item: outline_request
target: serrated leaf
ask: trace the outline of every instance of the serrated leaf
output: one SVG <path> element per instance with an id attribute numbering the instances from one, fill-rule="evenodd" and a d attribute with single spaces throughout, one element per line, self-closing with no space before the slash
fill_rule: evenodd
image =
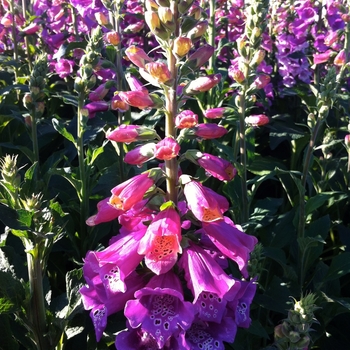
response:
<path id="1" fill-rule="evenodd" d="M 338 279 L 343 276 L 349 273 L 350 273 L 350 252 L 345 252 L 333 258 L 327 274 L 325 277 L 325 281 L 330 281 L 336 279 Z"/>
<path id="2" fill-rule="evenodd" d="M 53 126 L 56 131 L 58 132 L 64 137 L 70 141 L 76 146 L 76 142 L 74 136 L 69 132 L 67 130 L 63 124 L 58 120 L 55 118 L 53 118 L 52 121 Z"/>

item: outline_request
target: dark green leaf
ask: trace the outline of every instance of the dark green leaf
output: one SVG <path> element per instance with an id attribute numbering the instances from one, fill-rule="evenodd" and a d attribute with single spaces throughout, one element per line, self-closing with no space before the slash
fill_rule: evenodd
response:
<path id="1" fill-rule="evenodd" d="M 330 267 L 327 274 L 325 278 L 325 281 L 329 281 L 334 279 L 338 279 L 343 276 L 349 273 L 350 273 L 350 253 L 348 252 L 344 252 L 339 255 L 334 257 L 332 260 Z"/>
<path id="2" fill-rule="evenodd" d="M 76 143 L 75 139 L 71 133 L 67 131 L 67 130 L 64 125 L 60 121 L 55 118 L 53 118 L 52 121 L 53 126 L 57 132 L 58 132 L 63 136 L 74 144 L 76 145 Z"/>
<path id="3" fill-rule="evenodd" d="M 17 212 L 17 211 L 6 206 L 0 203 L 0 220 L 5 224 L 3 225 L 10 227 L 11 229 L 22 230 L 26 230 L 30 228 L 25 224 L 31 221 L 28 216 L 25 212 L 25 210 L 21 210 Z"/>

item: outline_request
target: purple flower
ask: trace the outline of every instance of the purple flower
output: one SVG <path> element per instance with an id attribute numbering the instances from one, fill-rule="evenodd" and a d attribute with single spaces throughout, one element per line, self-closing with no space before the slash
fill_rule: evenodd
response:
<path id="1" fill-rule="evenodd" d="M 237 326 L 231 317 L 224 317 L 220 324 L 209 322 L 204 322 L 198 319 L 193 323 L 190 329 L 186 332 L 185 336 L 184 349 L 189 350 L 200 350 L 207 349 L 224 350 L 225 348 L 223 341 L 233 343 L 237 330 Z"/>
<path id="2" fill-rule="evenodd" d="M 91 310 L 90 314 L 95 330 L 97 342 L 101 339 L 104 330 L 107 324 L 107 317 L 123 309 L 127 301 L 133 297 L 134 293 L 145 285 L 144 281 L 138 274 L 134 273 L 127 278 L 125 282 L 127 289 L 125 293 L 119 292 L 108 294 L 105 289 L 100 276 L 84 265 L 84 276 L 88 285 L 81 288 L 79 292 L 81 293 L 83 303 L 85 310 Z"/>
<path id="3" fill-rule="evenodd" d="M 143 259 L 142 255 L 138 254 L 137 250 L 139 245 L 140 239 L 145 235 L 146 227 L 145 228 L 128 235 L 122 236 L 111 244 L 111 245 L 102 251 L 97 252 L 93 251 L 88 252 L 84 260 L 84 273 L 89 279 L 91 274 L 99 275 L 100 278 L 108 295 L 118 292 L 126 292 L 125 278 L 132 273 Z"/>
<path id="4" fill-rule="evenodd" d="M 73 73 L 74 61 L 62 58 L 55 64 L 54 68 L 56 72 L 59 76 L 60 78 L 64 78 L 72 74 Z"/>
<path id="5" fill-rule="evenodd" d="M 112 221 L 113 220 L 120 216 L 124 211 L 122 210 L 115 209 L 115 208 L 108 204 L 109 200 L 109 197 L 106 198 L 98 202 L 97 207 L 98 213 L 90 217 L 86 220 L 86 224 L 89 226 L 94 226 L 100 223 Z"/>
<path id="6" fill-rule="evenodd" d="M 168 272 L 175 264 L 177 260 L 177 255 L 183 251 L 180 245 L 181 239 L 181 227 L 180 216 L 174 208 L 170 207 L 158 213 L 149 225 L 145 235 L 141 241 L 137 253 L 145 255 L 145 262 L 148 268 L 149 268 L 155 273 L 159 275 Z"/>
<path id="7" fill-rule="evenodd" d="M 194 298 L 193 302 L 199 314 L 199 318 L 205 321 L 220 323 L 225 312 L 227 301 L 233 300 L 240 287 L 240 283 L 227 275 L 215 260 L 202 248 L 190 242 L 190 246 L 185 249 L 178 265 L 184 270 L 188 288 L 192 291 Z"/>
<path id="8" fill-rule="evenodd" d="M 251 324 L 251 320 L 249 316 L 250 312 L 250 306 L 255 295 L 257 286 L 255 283 L 256 279 L 253 279 L 248 282 L 244 281 L 240 281 L 240 289 L 237 294 L 234 300 L 228 303 L 228 308 L 233 311 L 233 317 L 238 327 L 249 328 L 250 324 Z"/>
<path id="9" fill-rule="evenodd" d="M 176 335 L 182 330 L 190 329 L 195 313 L 193 305 L 189 302 L 184 301 L 184 298 L 180 279 L 172 272 L 168 272 L 159 276 L 154 276 L 146 286 L 135 293 L 136 300 L 130 300 L 126 303 L 124 315 L 128 318 L 131 327 L 136 328 L 141 327 L 142 331 L 152 336 L 157 342 L 159 348 L 162 348 L 171 336 Z"/>
<path id="10" fill-rule="evenodd" d="M 253 236 L 248 235 L 241 231 L 233 224 L 231 220 L 226 217 L 224 220 L 208 223 L 203 222 L 203 226 L 201 231 L 208 235 L 214 244 L 222 253 L 222 254 L 236 262 L 243 276 L 246 278 L 248 277 L 247 264 L 250 252 L 253 250 L 257 242 L 257 238 Z"/>

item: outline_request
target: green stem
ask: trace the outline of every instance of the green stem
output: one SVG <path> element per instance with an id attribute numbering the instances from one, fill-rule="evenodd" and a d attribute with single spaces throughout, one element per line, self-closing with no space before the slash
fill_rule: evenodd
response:
<path id="1" fill-rule="evenodd" d="M 171 87 L 164 89 L 165 97 L 165 136 L 168 137 L 176 138 L 175 119 L 178 107 L 177 104 L 177 97 L 176 93 L 178 73 L 177 65 L 177 60 L 172 51 L 172 46 L 167 49 L 167 58 L 168 68 L 171 74 L 171 78 L 173 82 Z M 176 158 L 165 161 L 165 170 L 167 177 L 166 184 L 167 182 L 167 199 L 173 201 L 176 205 L 178 195 L 176 186 L 178 173 L 178 166 Z M 175 36 L 178 36 L 179 32 L 178 23 L 178 18 L 177 1 L 172 1 L 170 5 L 174 18 L 175 24 L 176 22 Z"/>
<path id="2" fill-rule="evenodd" d="M 43 284 L 42 275 L 43 271 L 41 263 L 40 254 L 40 246 L 36 245 L 34 249 L 31 249 L 31 244 L 29 241 L 27 244 L 27 250 L 32 250 L 32 254 L 27 253 L 27 259 L 29 280 L 31 297 L 28 312 L 28 316 L 33 328 L 36 345 L 38 350 L 44 350 L 49 349 L 48 339 L 44 337 L 47 332 L 46 322 L 46 318 L 45 299 L 43 289 Z"/>
<path id="3" fill-rule="evenodd" d="M 78 194 L 80 201 L 80 238 L 83 243 L 83 247 L 85 246 L 86 226 L 85 221 L 87 217 L 89 210 L 89 205 L 87 191 L 87 181 L 85 165 L 84 152 L 84 143 L 85 119 L 86 118 L 83 114 L 82 111 L 85 101 L 85 93 L 80 91 L 78 100 L 77 123 L 77 150 L 79 166 L 79 175 L 81 188 Z"/>
<path id="4" fill-rule="evenodd" d="M 240 118 L 239 125 L 239 130 L 240 152 L 240 159 L 242 167 L 241 181 L 242 199 L 242 222 L 247 222 L 249 218 L 249 206 L 247 186 L 247 166 L 246 143 L 246 137 L 245 118 L 246 114 L 245 113 L 246 106 L 245 102 L 246 96 L 246 88 L 244 85 L 240 99 L 239 114 Z"/>
<path id="5" fill-rule="evenodd" d="M 12 25 L 11 30 L 12 30 L 13 50 L 13 57 L 16 63 L 18 63 L 19 62 L 18 57 L 19 57 L 18 52 L 18 44 L 16 36 L 16 28 L 15 17 L 14 4 L 14 0 L 11 0 L 10 4 L 11 8 L 12 20 Z M 18 67 L 16 64 L 14 68 L 15 70 L 15 80 L 17 83 L 18 73 Z"/>
<path id="6" fill-rule="evenodd" d="M 216 25 L 215 20 L 215 7 L 216 1 L 214 0 L 210 0 L 209 3 L 209 16 L 208 37 L 208 42 L 211 46 L 215 48 Z M 213 75 L 215 68 L 215 56 L 216 58 L 215 52 L 210 58 L 209 60 L 209 64 L 208 69 L 211 75 L 212 73 Z M 208 100 L 207 101 L 207 109 L 213 108 L 213 89 L 210 89 L 207 93 Z"/>
<path id="7" fill-rule="evenodd" d="M 29 66 L 30 72 L 31 72 L 33 68 L 32 63 L 32 57 L 30 51 L 29 44 L 29 40 L 27 36 L 25 36 L 24 39 L 27 55 L 27 61 Z M 27 7 L 27 0 L 22 0 L 22 12 L 24 19 L 26 19 Z"/>
<path id="8" fill-rule="evenodd" d="M 37 127 L 37 121 L 35 115 L 35 106 L 31 109 L 30 113 L 31 129 L 31 133 L 33 148 L 33 153 L 34 159 L 33 163 L 37 163 L 39 166 L 39 148 L 38 144 Z"/>

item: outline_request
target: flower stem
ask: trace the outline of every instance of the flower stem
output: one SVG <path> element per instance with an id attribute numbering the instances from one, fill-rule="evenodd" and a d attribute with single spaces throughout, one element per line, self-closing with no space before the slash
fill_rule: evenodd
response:
<path id="1" fill-rule="evenodd" d="M 239 126 L 239 130 L 240 152 L 240 160 L 242 167 L 241 181 L 242 199 L 242 222 L 247 222 L 249 218 L 249 206 L 247 186 L 247 167 L 246 144 L 246 139 L 245 116 L 245 112 L 246 106 L 245 102 L 246 96 L 246 88 L 244 85 L 240 96 L 239 117 L 240 115 Z"/>
<path id="2" fill-rule="evenodd" d="M 165 106 L 165 136 L 175 138 L 176 134 L 175 129 L 175 119 L 177 112 L 177 96 L 176 98 L 177 82 L 178 72 L 176 62 L 177 64 L 177 59 L 172 51 L 172 43 L 167 49 L 167 56 L 168 68 L 171 74 L 172 86 L 164 89 L 166 105 Z M 176 186 L 177 180 L 178 170 L 178 166 L 176 158 L 165 161 L 165 170 L 167 177 L 166 184 L 167 182 L 167 194 L 168 200 L 172 201 L 176 204 L 178 195 Z M 178 36 L 179 31 L 178 24 L 178 16 L 177 1 L 172 1 L 170 5 L 174 18 L 174 22 L 176 23 L 175 36 Z"/>
<path id="3" fill-rule="evenodd" d="M 34 334 L 36 345 L 38 350 L 45 350 L 49 348 L 48 343 L 48 339 L 43 336 L 47 333 L 46 330 L 46 319 L 45 300 L 44 296 L 43 287 L 42 273 L 43 271 L 41 263 L 40 250 L 39 252 L 40 245 L 37 244 L 32 250 L 32 243 L 28 241 L 27 246 L 27 251 L 31 250 L 31 253 L 27 252 L 27 260 L 29 280 L 30 289 L 31 297 L 29 305 L 28 313 L 28 317 L 31 323 Z"/>
<path id="4" fill-rule="evenodd" d="M 82 112 L 85 100 L 85 93 L 80 91 L 78 100 L 77 121 L 77 150 L 79 166 L 80 190 L 79 188 L 78 194 L 80 202 L 80 233 L 79 231 L 81 241 L 84 242 L 82 246 L 85 246 L 86 226 L 85 221 L 87 217 L 89 209 L 88 208 L 89 204 L 88 202 L 87 191 L 86 174 L 84 154 L 84 140 L 83 140 L 85 128 L 85 118 Z"/>

